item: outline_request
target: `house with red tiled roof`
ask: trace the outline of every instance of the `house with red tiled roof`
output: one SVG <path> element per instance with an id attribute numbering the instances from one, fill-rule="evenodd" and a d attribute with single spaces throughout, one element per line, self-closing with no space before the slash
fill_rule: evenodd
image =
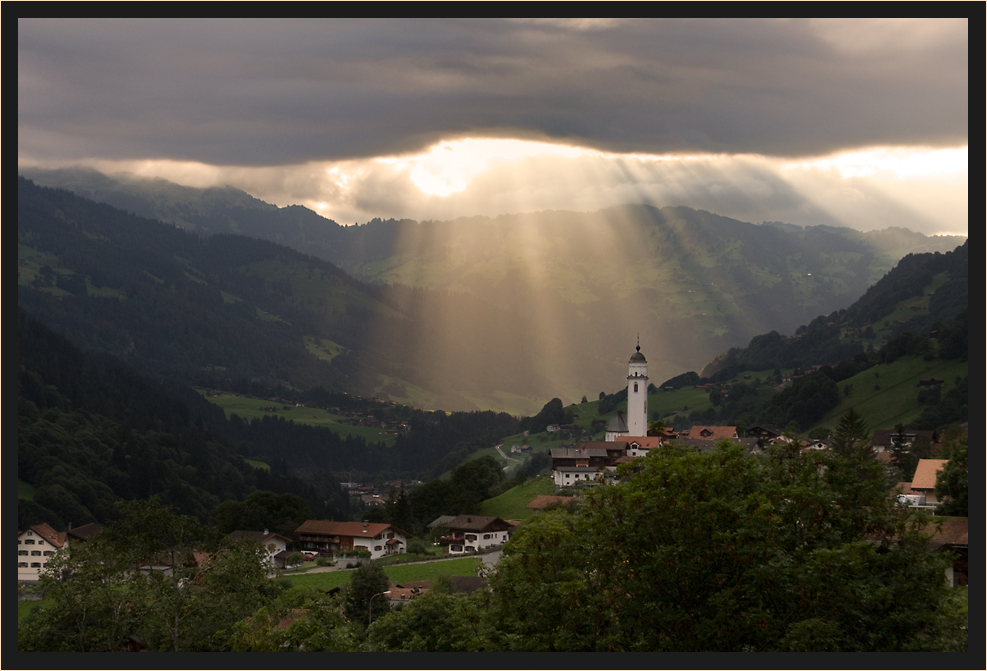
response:
<path id="1" fill-rule="evenodd" d="M 360 550 L 369 551 L 372 559 L 405 552 L 410 534 L 390 524 L 349 521 L 315 520 L 307 520 L 295 530 L 295 538 L 302 550 L 315 551 L 325 555 Z"/>
<path id="2" fill-rule="evenodd" d="M 689 431 L 687 437 L 694 440 L 697 439 L 717 441 L 723 439 L 739 439 L 736 426 L 705 426 L 693 425 Z"/>
<path id="3" fill-rule="evenodd" d="M 660 447 L 664 441 L 670 440 L 665 436 L 650 436 L 648 437 L 635 437 L 627 439 L 626 455 L 631 457 L 646 456 L 653 449 Z"/>
<path id="4" fill-rule="evenodd" d="M 46 567 L 48 562 L 55 554 L 66 546 L 66 532 L 55 531 L 48 523 L 37 523 L 18 533 L 18 581 L 24 581 L 35 582 L 39 580 L 41 571 Z"/>
<path id="5" fill-rule="evenodd" d="M 930 505 L 937 504 L 938 500 L 935 493 L 935 488 L 938 472 L 943 469 L 948 461 L 947 459 L 919 459 L 911 485 L 913 492 L 917 494 L 925 494 L 925 504 Z"/>

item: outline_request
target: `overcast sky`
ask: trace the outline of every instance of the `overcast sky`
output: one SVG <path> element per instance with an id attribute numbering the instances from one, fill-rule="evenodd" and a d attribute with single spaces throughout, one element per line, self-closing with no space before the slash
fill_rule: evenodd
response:
<path id="1" fill-rule="evenodd" d="M 89 165 L 108 172 L 129 171 L 198 186 L 229 183 L 277 205 L 304 204 L 343 223 L 393 216 L 426 219 L 547 209 L 592 209 L 625 202 L 694 206 L 748 221 L 780 220 L 803 225 L 825 223 L 868 229 L 897 225 L 928 233 L 967 233 L 968 47 L 967 20 L 567 20 L 563 21 L 303 20 L 97 20 L 23 19 L 18 22 L 18 152 L 20 165 Z"/>

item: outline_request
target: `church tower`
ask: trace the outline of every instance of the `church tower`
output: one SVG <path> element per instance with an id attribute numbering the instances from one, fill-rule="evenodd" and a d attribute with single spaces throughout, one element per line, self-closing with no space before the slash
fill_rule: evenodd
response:
<path id="1" fill-rule="evenodd" d="M 635 353 L 631 356 L 629 361 L 627 407 L 627 436 L 640 437 L 647 436 L 648 417 L 647 400 L 649 381 L 648 383 L 647 362 L 644 356 L 640 351 L 639 339 Z"/>

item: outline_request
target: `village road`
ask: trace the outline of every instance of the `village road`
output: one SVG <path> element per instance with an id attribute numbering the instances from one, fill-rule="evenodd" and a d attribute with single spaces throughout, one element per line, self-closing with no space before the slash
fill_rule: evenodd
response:
<path id="1" fill-rule="evenodd" d="M 520 462 L 520 460 L 509 457 L 507 457 L 501 449 L 502 445 L 496 445 L 495 448 L 502 458 L 507 461 L 516 462 Z M 507 470 L 512 466 L 509 464 L 502 469 Z"/>

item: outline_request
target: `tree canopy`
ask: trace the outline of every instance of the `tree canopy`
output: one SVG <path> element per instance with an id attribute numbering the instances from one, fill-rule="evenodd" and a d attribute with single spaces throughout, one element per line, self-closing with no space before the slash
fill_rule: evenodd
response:
<path id="1" fill-rule="evenodd" d="M 75 544 L 53 556 L 39 583 L 46 596 L 46 604 L 34 610 L 18 629 L 18 649 L 22 651 L 125 651 L 129 639 L 134 638 L 151 651 L 209 651 L 222 649 L 226 630 L 277 596 L 281 589 L 278 582 L 269 579 L 265 551 L 256 541 L 212 538 L 195 517 L 177 515 L 155 500 L 120 503 L 124 517 L 83 543 Z"/>
<path id="2" fill-rule="evenodd" d="M 921 650 L 961 645 L 949 637 L 961 630 L 944 605 L 949 597 L 943 575 L 946 559 L 927 553 L 922 514 L 894 506 L 878 467 L 864 485 L 846 493 L 838 491 L 845 481 L 831 477 L 831 472 L 861 468 L 839 455 L 800 454 L 795 447 L 775 447 L 764 457 L 749 456 L 740 446 L 720 445 L 716 451 L 702 454 L 667 447 L 629 465 L 623 484 L 595 488 L 575 515 L 559 509 L 537 516 L 521 527 L 506 548 L 493 581 L 495 618 L 514 650 L 696 651 Z"/>

